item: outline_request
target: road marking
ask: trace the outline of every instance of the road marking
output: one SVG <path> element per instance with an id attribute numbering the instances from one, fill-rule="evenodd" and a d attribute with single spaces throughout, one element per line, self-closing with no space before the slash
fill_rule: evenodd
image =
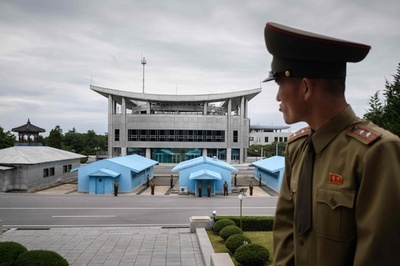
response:
<path id="1" fill-rule="evenodd" d="M 114 215 L 71 215 L 67 216 L 52 216 L 52 218 L 112 218 L 117 216 Z"/>
<path id="2" fill-rule="evenodd" d="M 239 209 L 239 207 L 218 207 L 212 206 L 214 207 L 0 207 L 0 210 L 201 210 L 218 209 L 222 210 L 227 209 Z M 250 209 L 274 209 L 277 207 L 247 207 L 247 206 L 243 208 Z"/>
<path id="3" fill-rule="evenodd" d="M 43 225 L 35 225 L 15 224 L 4 224 L 6 225 L 2 225 L 6 228 L 55 228 L 76 227 L 81 227 L 85 228 L 90 227 L 116 227 L 114 228 L 123 227 L 172 227 L 170 228 L 177 227 L 188 227 L 191 225 L 189 224 L 84 224 L 78 225 L 80 224 L 75 224 Z"/>

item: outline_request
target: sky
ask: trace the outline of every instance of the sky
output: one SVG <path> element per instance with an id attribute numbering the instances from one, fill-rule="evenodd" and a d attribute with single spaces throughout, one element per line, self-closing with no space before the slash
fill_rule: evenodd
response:
<path id="1" fill-rule="evenodd" d="M 252 125 L 286 126 L 275 97 L 278 88 L 275 82 L 261 83 L 268 75 L 272 57 L 265 48 L 264 31 L 266 22 L 274 22 L 301 29 L 338 38 L 371 45 L 373 49 L 361 63 L 351 63 L 347 65 L 346 99 L 358 116 L 362 117 L 369 107 L 369 99 L 376 91 L 385 89 L 385 80 L 392 81 L 400 61 L 400 15 L 400 0 L 373 1 L 369 0 L 243 0 L 134 0 L 128 1 L 74 0 L 68 1 L 46 0 L 0 0 L 0 125 L 6 131 L 24 124 L 30 119 L 31 123 L 46 130 L 45 136 L 58 125 L 66 133 L 74 128 L 81 134 L 93 129 L 98 135 L 107 132 L 107 99 L 91 90 L 90 85 L 126 91 L 143 92 L 143 71 L 142 58 L 146 57 L 145 74 L 145 93 L 164 94 L 202 94 L 241 91 L 262 87 L 262 92 L 250 101 L 248 114 Z M 290 131 L 294 131 L 306 125 L 299 123 L 291 125 Z"/>

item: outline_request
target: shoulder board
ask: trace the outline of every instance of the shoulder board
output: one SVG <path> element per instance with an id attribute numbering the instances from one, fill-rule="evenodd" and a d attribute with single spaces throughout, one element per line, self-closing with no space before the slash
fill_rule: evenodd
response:
<path id="1" fill-rule="evenodd" d="M 353 137 L 363 143 L 367 145 L 371 144 L 372 143 L 381 137 L 382 134 L 381 134 L 366 127 L 362 127 L 358 125 L 352 125 L 347 129 L 347 133 L 348 135 Z"/>
<path id="2" fill-rule="evenodd" d="M 290 135 L 288 139 L 288 143 L 289 143 L 299 138 L 304 136 L 308 136 L 311 132 L 311 128 L 309 127 L 305 127 Z"/>

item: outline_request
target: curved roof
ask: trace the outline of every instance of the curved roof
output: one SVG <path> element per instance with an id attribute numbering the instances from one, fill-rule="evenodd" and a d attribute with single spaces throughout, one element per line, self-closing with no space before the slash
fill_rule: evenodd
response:
<path id="1" fill-rule="evenodd" d="M 27 123 L 18 127 L 16 127 L 12 129 L 13 132 L 24 133 L 34 133 L 45 132 L 45 129 L 39 127 L 32 124 L 31 123 L 29 118 L 27 122 Z"/>
<path id="2" fill-rule="evenodd" d="M 158 103 L 186 103 L 219 102 L 225 102 L 229 99 L 232 99 L 232 107 L 234 110 L 235 107 L 240 105 L 240 100 L 242 96 L 249 101 L 261 92 L 261 88 L 259 88 L 234 92 L 223 93 L 207 94 L 180 95 L 162 94 L 151 94 L 134 92 L 124 91 L 101 87 L 90 85 L 90 89 L 102 95 L 107 98 L 112 95 L 114 100 L 120 104 L 122 103 L 122 98 L 126 98 L 133 102 L 138 101 L 148 101 Z"/>

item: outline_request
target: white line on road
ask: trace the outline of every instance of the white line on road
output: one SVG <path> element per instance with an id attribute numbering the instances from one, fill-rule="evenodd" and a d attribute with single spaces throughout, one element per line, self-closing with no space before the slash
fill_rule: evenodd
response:
<path id="1" fill-rule="evenodd" d="M 71 215 L 67 216 L 52 216 L 52 218 L 112 218 L 117 216 L 114 215 Z"/>
<path id="2" fill-rule="evenodd" d="M 221 209 L 237 209 L 240 207 L 218 207 L 213 206 L 209 207 L 0 207 L 0 210 L 52 210 L 56 209 L 57 210 L 183 210 L 185 209 L 190 210 L 194 210 L 194 209 L 198 210 Z M 247 209 L 274 209 L 277 207 L 244 207 Z"/>

